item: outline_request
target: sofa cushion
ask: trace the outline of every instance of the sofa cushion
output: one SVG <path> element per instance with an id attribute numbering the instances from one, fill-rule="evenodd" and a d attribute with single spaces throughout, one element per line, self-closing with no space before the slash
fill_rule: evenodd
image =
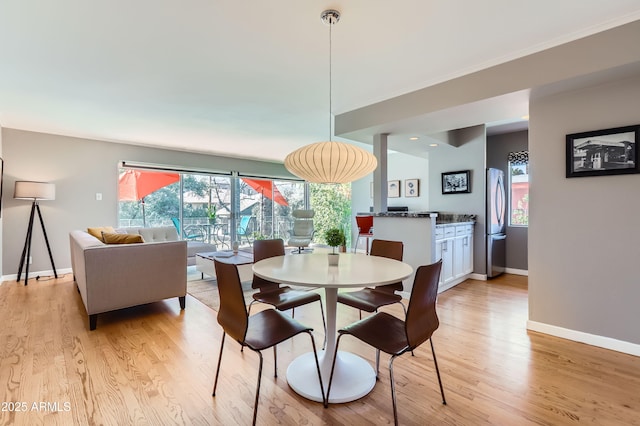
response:
<path id="1" fill-rule="evenodd" d="M 174 241 L 178 241 L 179 237 L 176 228 L 172 226 L 160 226 L 162 227 L 139 228 L 138 232 L 143 238 L 145 242 L 155 242 Z"/>
<path id="2" fill-rule="evenodd" d="M 108 233 L 103 231 L 102 233 L 103 241 L 107 244 L 124 244 L 143 243 L 144 241 L 142 236 L 137 234 Z"/>
<path id="3" fill-rule="evenodd" d="M 107 227 L 89 227 L 87 230 L 88 233 L 103 242 L 104 242 L 102 235 L 103 231 L 107 233 L 115 233 L 114 228 L 110 226 L 105 226 Z"/>

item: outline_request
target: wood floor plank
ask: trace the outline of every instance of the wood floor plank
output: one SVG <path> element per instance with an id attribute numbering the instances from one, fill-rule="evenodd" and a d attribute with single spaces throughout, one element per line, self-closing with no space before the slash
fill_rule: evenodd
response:
<path id="1" fill-rule="evenodd" d="M 189 295 L 186 310 L 182 312 L 176 299 L 99 315 L 97 329 L 89 332 L 86 314 L 70 274 L 55 280 L 23 283 L 5 282 L 0 285 L 0 402 L 4 402 L 0 415 L 1 425 L 98 425 L 147 424 L 230 425 L 251 423 L 259 357 L 250 350 L 240 352 L 238 344 L 227 338 L 216 398 L 211 396 L 222 334 L 213 311 Z M 640 425 L 640 358 L 526 330 L 527 312 L 527 277 L 504 275 L 488 282 L 469 280 L 439 295 L 438 310 L 441 324 L 433 338 L 448 405 L 442 405 L 429 344 L 394 361 L 400 424 L 407 425 Z M 370 394 L 349 404 L 332 404 L 327 408 L 298 396 L 285 382 L 288 362 L 311 348 L 307 336 L 299 336 L 278 346 L 278 378 L 273 377 L 274 362 L 272 351 L 265 351 L 258 423 L 289 425 L 376 425 L 393 423 L 387 355 L 382 354 L 380 379 Z M 324 334 L 316 306 L 296 308 L 296 319 L 314 327 L 315 342 L 320 347 Z M 344 337 L 340 347 L 375 363 L 375 352 L 358 341 Z M 357 320 L 358 311 L 339 305 L 338 327 Z M 383 309 L 402 318 L 402 309 L 396 305 Z"/>

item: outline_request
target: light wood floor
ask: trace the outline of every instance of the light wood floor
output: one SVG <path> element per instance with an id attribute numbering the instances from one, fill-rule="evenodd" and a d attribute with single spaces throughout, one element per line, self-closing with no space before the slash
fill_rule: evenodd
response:
<path id="1" fill-rule="evenodd" d="M 98 330 L 89 332 L 85 312 L 70 275 L 55 280 L 23 283 L 5 282 L 0 287 L 0 424 L 115 425 L 140 424 L 158 425 L 167 424 L 212 425 L 250 424 L 259 359 L 251 351 L 240 352 L 237 343 L 227 339 L 217 397 L 210 397 L 221 335 L 215 312 L 188 296 L 186 310 L 181 313 L 177 299 L 98 316 Z M 438 308 L 441 324 L 433 337 L 448 404 L 442 406 L 428 343 L 415 352 L 416 357 L 404 356 L 395 362 L 400 424 L 410 425 L 636 425 L 640 424 L 640 358 L 527 331 L 527 277 L 506 275 L 489 282 L 468 281 L 440 295 Z M 381 379 L 370 394 L 354 403 L 330 405 L 328 409 L 302 398 L 289 389 L 284 375 L 289 360 L 309 350 L 308 338 L 301 336 L 278 347 L 279 377 L 273 378 L 273 353 L 266 350 L 258 424 L 324 424 L 379 425 L 393 422 L 386 355 L 382 355 Z M 296 310 L 296 318 L 317 328 L 316 341 L 322 341 L 322 328 L 316 305 Z M 374 350 L 345 337 L 341 346 L 374 362 Z M 357 311 L 341 306 L 338 312 L 338 327 L 357 319 Z M 388 310 L 401 316 L 400 307 Z"/>

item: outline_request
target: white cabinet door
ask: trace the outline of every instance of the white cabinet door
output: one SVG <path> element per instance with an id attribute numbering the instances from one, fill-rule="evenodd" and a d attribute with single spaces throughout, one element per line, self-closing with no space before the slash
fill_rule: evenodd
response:
<path id="1" fill-rule="evenodd" d="M 463 274 L 468 274 L 472 273 L 473 269 L 473 249 L 472 251 L 473 243 L 473 235 L 471 233 L 463 237 L 462 248 L 462 264 Z"/>
<path id="2" fill-rule="evenodd" d="M 453 241 L 453 277 L 457 278 L 465 274 L 464 266 L 464 242 L 467 237 L 465 236 L 456 236 Z"/>
<path id="3" fill-rule="evenodd" d="M 435 244 L 435 261 L 438 261 L 443 258 L 442 253 L 442 246 L 443 240 L 441 239 L 436 239 Z M 443 280 L 442 269 L 441 272 L 439 279 L 439 287 L 441 287 L 443 282 Z M 444 258 L 443 261 L 444 263 Z"/>
<path id="4" fill-rule="evenodd" d="M 446 284 L 454 279 L 453 260 L 453 239 L 445 239 L 440 242 L 441 250 L 442 263 L 441 278 L 441 283 Z"/>

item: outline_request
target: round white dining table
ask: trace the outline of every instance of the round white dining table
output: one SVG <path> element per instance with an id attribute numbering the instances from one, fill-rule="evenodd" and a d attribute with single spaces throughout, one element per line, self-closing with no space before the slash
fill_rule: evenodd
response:
<path id="1" fill-rule="evenodd" d="M 355 253 L 339 253 L 339 266 L 328 266 L 328 253 L 315 253 L 311 254 L 294 254 L 269 258 L 254 263 L 252 268 L 255 275 L 271 281 L 291 285 L 325 289 L 325 297 L 327 332 L 327 341 L 325 350 L 318 351 L 318 355 L 325 393 L 328 386 L 336 343 L 336 324 L 337 294 L 339 288 L 358 288 L 393 283 L 409 277 L 413 271 L 412 267 L 402 262 L 386 258 Z M 338 352 L 329 403 L 340 403 L 353 401 L 367 395 L 375 385 L 376 377 L 373 367 L 364 359 L 352 353 L 342 350 Z M 308 399 L 319 402 L 324 402 L 318 386 L 317 371 L 313 354 L 309 352 L 294 359 L 288 367 L 286 375 L 288 383 L 293 390 Z"/>

